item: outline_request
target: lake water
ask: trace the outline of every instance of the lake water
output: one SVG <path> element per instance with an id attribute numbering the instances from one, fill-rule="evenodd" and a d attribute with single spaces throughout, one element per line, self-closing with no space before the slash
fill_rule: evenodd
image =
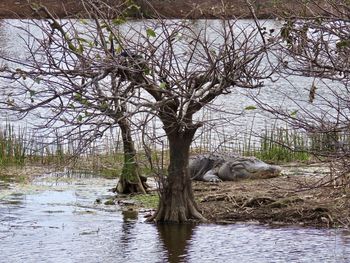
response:
<path id="1" fill-rule="evenodd" d="M 103 202 L 112 195 L 108 190 L 115 185 L 115 181 L 86 175 L 72 176 L 50 174 L 36 179 L 32 185 L 23 185 L 0 183 L 0 233 L 1 263 L 31 262 L 35 263 L 44 262 L 64 263 L 71 262 L 121 262 L 126 263 L 143 262 L 147 263 L 178 262 L 206 263 L 213 262 L 257 262 L 261 263 L 282 262 L 350 262 L 350 232 L 338 229 L 318 229 L 294 227 L 276 227 L 248 224 L 216 225 L 212 224 L 186 225 L 157 225 L 144 222 L 143 213 L 135 217 L 128 217 L 120 211 L 118 206 L 103 206 Z M 102 204 L 96 204 L 95 199 L 101 199 Z"/>
<path id="2" fill-rule="evenodd" d="M 312 104 L 308 102 L 309 92 L 314 80 L 313 78 L 299 77 L 291 76 L 287 79 L 281 79 L 277 82 L 272 82 L 266 81 L 264 89 L 253 91 L 234 88 L 231 94 L 218 97 L 215 101 L 210 110 L 204 111 L 197 114 L 196 119 L 205 121 L 209 119 L 214 120 L 207 124 L 196 133 L 198 137 L 194 143 L 194 147 L 199 147 L 204 142 L 204 146 L 210 150 L 214 150 L 218 147 L 224 144 L 230 145 L 230 141 L 237 144 L 237 141 L 243 143 L 244 139 L 248 137 L 259 145 L 259 136 L 267 129 L 271 128 L 276 125 L 276 120 L 270 115 L 258 110 L 245 111 L 245 107 L 256 106 L 256 102 L 251 97 L 255 97 L 271 106 L 281 107 L 291 113 L 298 109 L 300 105 L 314 114 L 319 114 L 325 119 L 331 111 L 328 104 L 327 106 L 323 98 L 331 99 L 334 86 L 338 83 L 328 83 L 329 86 L 325 85 L 319 81 L 314 82 L 318 89 L 315 100 Z M 39 35 L 40 31 L 36 28 L 32 26 L 28 26 L 17 20 L 3 20 L 0 24 L 0 34 L 1 52 L 5 52 L 14 57 L 24 57 L 27 55 L 24 46 L 24 42 L 28 41 L 28 37 L 19 29 L 15 26 L 20 26 L 25 28 L 35 35 Z M 29 127 L 41 121 L 33 115 L 29 115 L 28 118 L 19 121 L 20 125 Z M 162 124 L 158 121 L 150 124 L 151 133 L 153 132 L 158 136 L 163 135 Z M 268 29 L 273 28 L 275 29 L 281 27 L 281 22 L 272 20 L 260 21 Z M 193 27 L 200 29 L 203 25 L 204 21 L 198 21 L 193 23 Z M 139 138 L 140 131 L 136 130 L 134 134 L 136 141 L 141 142 L 141 138 Z M 253 22 L 248 20 L 242 20 L 238 25 L 243 26 Z M 211 26 L 217 27 L 219 23 L 218 20 L 210 20 Z M 8 85 L 8 80 L 0 80 L 0 84 L 4 86 Z M 0 121 L 4 123 L 7 117 L 3 112 Z M 50 110 L 44 110 L 40 113 L 43 115 Z M 133 22 L 132 26 L 139 26 L 137 22 Z M 251 133 L 258 136 L 249 137 Z M 47 133 L 47 139 L 52 133 Z M 3 100 L 8 97 L 2 95 Z M 286 124 L 279 124 L 286 128 Z M 216 37 L 212 33 L 210 37 Z M 201 135 L 202 130 L 206 133 Z M 298 114 L 303 114 L 300 110 Z M 9 89 L 4 89 L 8 92 Z M 144 118 L 139 116 L 140 119 Z"/>

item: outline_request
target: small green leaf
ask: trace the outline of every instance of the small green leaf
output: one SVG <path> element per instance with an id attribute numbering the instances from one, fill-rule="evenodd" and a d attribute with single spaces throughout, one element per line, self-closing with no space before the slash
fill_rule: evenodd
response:
<path id="1" fill-rule="evenodd" d="M 281 29 L 281 33 L 280 33 L 282 38 L 285 39 L 289 38 L 290 34 L 290 29 L 286 27 L 284 27 Z"/>
<path id="2" fill-rule="evenodd" d="M 350 47 L 350 40 L 342 40 L 336 43 L 336 45 L 337 49 L 346 48 L 346 47 Z"/>
<path id="3" fill-rule="evenodd" d="M 217 54 L 216 53 L 215 49 L 210 49 L 209 51 L 210 55 L 213 55 L 211 56 L 216 57 Z"/>
<path id="4" fill-rule="evenodd" d="M 249 106 L 245 107 L 245 110 L 253 110 L 258 109 L 254 106 Z"/>
<path id="5" fill-rule="evenodd" d="M 78 115 L 78 120 L 80 123 L 83 119 L 83 116 L 82 115 Z"/>
<path id="6" fill-rule="evenodd" d="M 82 54 L 84 50 L 84 49 L 83 45 L 79 44 L 78 49 L 77 47 L 76 51 L 78 54 Z"/>
<path id="7" fill-rule="evenodd" d="M 35 3 L 31 3 L 30 5 L 33 10 L 38 11 L 41 7 L 39 4 Z"/>
<path id="8" fill-rule="evenodd" d="M 68 46 L 70 50 L 75 52 L 77 50 L 75 46 L 70 42 L 69 41 Z"/>
<path id="9" fill-rule="evenodd" d="M 128 7 L 128 9 L 134 9 L 139 10 L 141 7 L 135 4 L 130 4 Z"/>
<path id="10" fill-rule="evenodd" d="M 160 83 L 159 88 L 164 89 L 168 86 L 167 85 L 165 82 L 161 82 L 163 83 Z"/>
<path id="11" fill-rule="evenodd" d="M 87 39 L 79 37 L 75 38 L 77 39 L 79 43 L 89 43 L 89 41 Z"/>
<path id="12" fill-rule="evenodd" d="M 35 91 L 33 90 L 29 90 L 30 97 L 33 97 L 35 95 Z"/>
<path id="13" fill-rule="evenodd" d="M 115 51 L 117 54 L 121 53 L 123 49 L 122 48 L 120 45 L 117 45 L 115 49 Z"/>
<path id="14" fill-rule="evenodd" d="M 75 94 L 74 95 L 74 99 L 76 100 L 80 100 L 82 98 L 81 94 L 77 93 Z"/>
<path id="15" fill-rule="evenodd" d="M 150 75 L 151 73 L 151 72 L 150 68 L 146 66 L 144 70 L 145 75 Z"/>
<path id="16" fill-rule="evenodd" d="M 107 110 L 109 107 L 108 103 L 105 101 L 104 100 L 101 104 L 102 111 L 103 110 Z"/>
<path id="17" fill-rule="evenodd" d="M 147 28 L 146 31 L 147 37 L 156 37 L 156 34 L 154 30 L 150 28 Z"/>
<path id="18" fill-rule="evenodd" d="M 40 84 L 41 80 L 40 78 L 35 78 L 34 81 L 35 83 Z"/>
<path id="19" fill-rule="evenodd" d="M 81 19 L 79 20 L 81 24 L 82 22 L 83 25 L 87 25 L 88 23 L 86 19 Z"/>
<path id="20" fill-rule="evenodd" d="M 108 28 L 108 25 L 106 23 L 102 23 L 101 27 L 102 29 L 107 28 Z"/>
<path id="21" fill-rule="evenodd" d="M 295 117 L 297 114 L 298 110 L 294 110 L 290 115 L 291 117 Z"/>
<path id="22" fill-rule="evenodd" d="M 114 34 L 112 33 L 110 33 L 108 38 L 111 43 L 114 39 Z"/>

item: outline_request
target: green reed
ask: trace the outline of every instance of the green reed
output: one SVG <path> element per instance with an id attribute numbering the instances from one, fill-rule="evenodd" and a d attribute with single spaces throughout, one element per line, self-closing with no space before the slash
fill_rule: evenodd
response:
<path id="1" fill-rule="evenodd" d="M 7 123 L 2 128 L 0 125 L 0 165 L 22 165 L 27 163 L 34 164 L 65 166 L 70 168 L 101 172 L 111 177 L 119 175 L 123 164 L 123 149 L 119 129 L 113 129 L 101 139 L 92 143 L 83 151 L 79 151 L 79 137 L 62 140 L 63 136 L 56 131 L 50 142 L 43 136 L 34 136 L 32 131 L 28 129 L 16 128 L 13 124 Z M 244 134 L 238 132 L 232 136 L 232 130 L 230 134 L 222 130 L 217 133 L 211 128 L 197 135 L 196 141 L 192 145 L 191 154 L 199 154 L 209 152 L 227 152 L 235 155 L 254 156 L 268 162 L 282 162 L 305 161 L 310 160 L 314 154 L 323 154 L 329 156 L 341 150 L 347 150 L 348 148 L 338 148 L 344 145 L 350 146 L 350 136 L 347 132 L 308 133 L 284 127 L 265 128 L 259 135 L 250 126 Z M 160 145 L 155 141 L 148 141 L 146 146 L 140 135 L 135 135 L 135 146 L 138 150 L 137 159 L 143 174 L 150 174 L 156 171 L 160 172 L 165 170 L 169 161 L 168 144 L 165 138 Z"/>
<path id="2" fill-rule="evenodd" d="M 311 156 L 308 150 L 308 144 L 309 138 L 305 134 L 297 132 L 297 131 L 284 128 L 276 128 L 271 130 L 265 130 L 261 137 L 259 149 L 253 150 L 253 153 L 256 157 L 266 161 L 277 162 L 305 161 L 309 160 Z"/>
<path id="3" fill-rule="evenodd" d="M 13 125 L 6 123 L 2 128 L 0 125 L 0 166 L 7 165 L 21 165 L 24 163 L 26 150 L 25 135 L 26 131 L 19 129 L 15 133 L 15 129 Z"/>

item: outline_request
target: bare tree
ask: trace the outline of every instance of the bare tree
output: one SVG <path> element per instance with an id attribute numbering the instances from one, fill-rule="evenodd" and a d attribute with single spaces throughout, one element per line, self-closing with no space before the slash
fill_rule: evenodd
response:
<path id="1" fill-rule="evenodd" d="M 135 32 L 138 37 L 128 39 L 128 49 L 132 50 L 134 67 L 128 71 L 127 79 L 148 93 L 141 105 L 150 110 L 162 121 L 164 131 L 169 142 L 169 164 L 166 177 L 161 187 L 161 198 L 158 210 L 150 220 L 170 222 L 183 222 L 192 218 L 204 220 L 198 210 L 194 200 L 188 169 L 189 149 L 194 136 L 198 128 L 204 124 L 199 121 L 198 114 L 202 108 L 211 104 L 218 96 L 230 93 L 231 89 L 236 87 L 249 88 L 257 88 L 263 86 L 263 80 L 269 78 L 272 73 L 268 60 L 263 59 L 268 55 L 267 50 L 272 43 L 267 44 L 263 41 L 258 27 L 253 22 L 242 26 L 237 20 L 219 21 L 216 25 L 210 26 L 205 21 L 201 28 L 195 28 L 187 21 L 170 21 L 158 20 L 145 27 L 146 35 Z"/>
<path id="2" fill-rule="evenodd" d="M 283 40 L 276 53 L 281 65 L 280 74 L 292 85 L 291 79 L 295 77 L 299 80 L 293 83 L 296 91 L 303 93 L 304 97 L 291 96 L 285 93 L 285 97 L 293 103 L 293 109 L 269 105 L 260 100 L 258 102 L 263 109 L 273 114 L 278 118 L 288 122 L 294 128 L 306 131 L 308 135 L 319 140 L 320 144 L 316 145 L 310 145 L 310 151 L 317 156 L 331 158 L 337 165 L 337 177 L 344 178 L 350 171 L 349 161 L 350 145 L 350 120 L 349 116 L 350 100 L 349 94 L 350 74 L 350 8 L 349 1 L 324 0 L 326 1 L 295 1 L 298 6 L 298 10 L 305 10 L 296 14 L 292 9 L 282 17 L 284 24 L 281 29 L 280 33 Z"/>
<path id="3" fill-rule="evenodd" d="M 136 159 L 136 151 L 132 137 L 130 118 L 132 114 L 127 103 L 130 97 L 136 97 L 130 87 L 121 85 L 122 80 L 119 76 L 117 65 L 121 64 L 120 60 L 124 60 L 124 56 L 117 56 L 114 45 L 115 37 L 109 28 L 105 28 L 103 21 L 112 16 L 118 15 L 113 23 L 118 24 L 123 17 L 123 10 L 131 6 L 121 6 L 110 13 L 106 6 L 97 6 L 94 1 L 84 1 L 85 7 L 90 16 L 88 20 L 78 19 L 63 21 L 58 19 L 43 6 L 37 5 L 31 6 L 38 14 L 47 19 L 24 21 L 14 26 L 20 30 L 25 50 L 21 57 L 10 54 L 2 56 L 4 62 L 1 69 L 1 77 L 7 80 L 7 85 L 2 87 L 3 93 L 8 98 L 0 103 L 2 108 L 14 113 L 21 118 L 35 115 L 35 119 L 42 120 L 37 123 L 37 128 L 41 130 L 48 129 L 49 134 L 54 130 L 59 130 L 62 135 L 53 139 L 71 141 L 79 140 L 78 146 L 75 150 L 79 153 L 97 139 L 102 137 L 110 128 L 117 126 L 121 130 L 124 153 L 124 163 L 117 188 L 118 192 L 127 193 L 138 192 L 145 193 L 145 186 L 139 177 L 139 169 Z"/>
<path id="4" fill-rule="evenodd" d="M 199 211 L 194 199 L 188 167 L 190 145 L 198 128 L 202 126 L 200 111 L 222 95 L 229 94 L 233 88 L 243 88 L 252 89 L 262 87 L 265 79 L 270 79 L 273 68 L 268 58 L 270 46 L 276 45 L 274 41 L 266 41 L 257 21 L 243 22 L 236 20 L 219 20 L 212 22 L 205 21 L 198 27 L 194 27 L 191 21 L 179 21 L 158 19 L 128 23 L 123 15 L 109 17 L 111 6 L 105 9 L 95 8 L 95 1 L 84 1 L 86 8 L 91 16 L 89 20 L 73 20 L 59 21 L 50 16 L 49 23 L 34 21 L 27 22 L 33 27 L 40 27 L 40 37 L 29 30 L 25 31 L 30 58 L 24 62 L 16 59 L 6 58 L 8 62 L 17 64 L 2 67 L 2 77 L 16 81 L 16 86 L 6 102 L 2 103 L 5 108 L 24 114 L 34 110 L 39 110 L 39 117 L 44 117 L 47 125 L 71 125 L 70 135 L 75 131 L 89 135 L 89 140 L 93 140 L 102 135 L 107 128 L 117 124 L 121 129 L 126 128 L 123 138 L 125 152 L 125 170 L 128 175 L 136 161 L 132 157 L 135 152 L 128 131 L 128 123 L 134 120 L 132 116 L 143 112 L 156 116 L 160 121 L 169 144 L 169 165 L 160 189 L 160 202 L 158 210 L 150 220 L 158 222 L 183 222 L 193 219 L 205 220 Z M 41 114 L 43 109 L 50 113 L 49 117 Z M 40 7 L 40 11 L 49 14 L 45 8 Z M 138 126 L 143 126 L 147 123 L 141 122 Z"/>

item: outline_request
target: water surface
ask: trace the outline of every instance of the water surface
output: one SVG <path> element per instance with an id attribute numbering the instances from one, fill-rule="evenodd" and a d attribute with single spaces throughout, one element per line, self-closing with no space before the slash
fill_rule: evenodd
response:
<path id="1" fill-rule="evenodd" d="M 13 185 L 0 188 L 0 193 L 7 191 L 0 201 L 0 237 L 1 253 L 0 262 L 122 262 L 199 262 L 300 262 L 350 262 L 350 234 L 345 231 L 333 229 L 316 229 L 293 227 L 273 227 L 244 224 L 222 225 L 207 224 L 199 225 L 157 225 L 146 223 L 142 214 L 135 218 L 131 218 L 120 212 L 119 207 L 94 203 L 97 198 L 104 200 L 110 197 L 109 189 L 114 186 L 115 181 L 89 176 L 72 177 L 52 175 L 37 179 L 32 186 Z"/>

